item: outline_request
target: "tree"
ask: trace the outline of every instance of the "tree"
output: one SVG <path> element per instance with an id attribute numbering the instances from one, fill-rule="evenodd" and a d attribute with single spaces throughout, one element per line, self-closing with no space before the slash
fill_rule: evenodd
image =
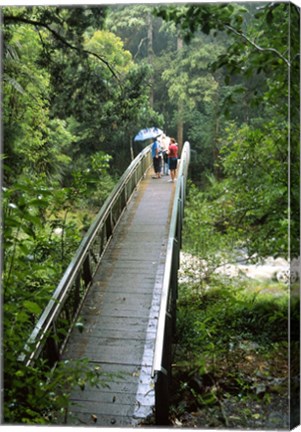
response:
<path id="1" fill-rule="evenodd" d="M 125 48 L 131 52 L 135 61 L 140 65 L 148 64 L 148 80 L 143 81 L 150 96 L 150 108 L 164 116 L 164 129 L 170 129 L 169 108 L 173 105 L 169 103 L 166 87 L 162 82 L 161 77 L 162 72 L 169 63 L 169 51 L 176 51 L 176 34 L 172 25 L 166 26 L 162 20 L 153 16 L 153 7 L 141 5 L 128 7 L 123 6 L 110 9 L 108 16 L 107 25 L 113 31 L 120 36 L 124 43 Z M 148 119 L 145 115 L 145 123 L 140 127 L 156 124 L 162 127 L 161 120 L 157 123 L 152 123 L 153 114 Z"/>
<path id="2" fill-rule="evenodd" d="M 196 35 L 197 30 L 219 37 L 220 32 L 224 32 L 230 36 L 227 50 L 218 57 L 212 66 L 212 71 L 222 70 L 228 90 L 223 93 L 224 112 L 228 119 L 224 124 L 224 131 L 220 131 L 219 141 L 223 133 L 219 167 L 223 173 L 224 179 L 216 189 L 224 191 L 222 211 L 228 216 L 217 218 L 216 223 L 223 221 L 221 229 L 229 230 L 234 229 L 240 230 L 248 245 L 250 251 L 265 255 L 289 254 L 287 241 L 288 231 L 287 157 L 288 129 L 287 119 L 288 111 L 288 71 L 291 67 L 291 61 L 287 56 L 288 27 L 291 7 L 287 4 L 272 3 L 259 7 L 255 12 L 252 5 L 208 5 L 158 8 L 157 14 L 167 20 L 172 20 L 180 27 L 184 40 L 189 41 Z M 248 110 L 241 110 L 241 100 L 245 105 Z M 258 179 L 263 180 L 260 187 Z M 237 107 L 244 113 L 238 113 Z M 297 229 L 294 235 L 299 237 Z M 293 254 L 298 253 L 295 247 Z M 217 199 L 216 204 L 221 205 Z M 263 174 L 258 174 L 261 169 Z"/>
<path id="3" fill-rule="evenodd" d="M 193 178 L 198 181 L 204 180 L 204 174 L 209 171 L 212 171 L 216 156 L 213 151 L 216 130 L 215 125 L 219 114 L 216 109 L 216 102 L 218 95 L 222 90 L 222 84 L 213 75 L 208 68 L 210 61 L 214 60 L 212 53 L 216 56 L 223 49 L 222 45 L 216 43 L 208 37 L 199 35 L 190 45 L 183 46 L 173 61 L 172 59 L 162 74 L 162 78 L 165 83 L 168 90 L 168 95 L 173 104 L 173 113 L 175 124 L 179 119 L 180 114 L 184 125 L 184 132 L 187 139 L 194 144 L 193 149 L 194 153 L 191 163 L 191 170 Z M 177 109 L 180 105 L 181 109 Z"/>

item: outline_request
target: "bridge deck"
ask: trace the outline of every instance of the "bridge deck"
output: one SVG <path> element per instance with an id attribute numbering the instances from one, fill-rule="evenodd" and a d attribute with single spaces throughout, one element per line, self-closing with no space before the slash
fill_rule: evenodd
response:
<path id="1" fill-rule="evenodd" d="M 168 176 L 157 180 L 151 179 L 151 169 L 145 179 L 141 182 L 119 224 L 97 272 L 81 313 L 85 328 L 81 334 L 76 328 L 71 335 L 64 354 L 64 358 L 75 359 L 87 357 L 92 364 L 100 367 L 102 371 L 113 375 L 107 381 L 110 387 L 90 388 L 72 393 L 72 405 L 69 417 L 69 424 L 104 426 L 133 426 L 138 424 L 150 414 L 154 405 L 154 389 L 151 377 L 151 372 L 164 267 L 170 219 L 175 185 L 167 182 Z"/>

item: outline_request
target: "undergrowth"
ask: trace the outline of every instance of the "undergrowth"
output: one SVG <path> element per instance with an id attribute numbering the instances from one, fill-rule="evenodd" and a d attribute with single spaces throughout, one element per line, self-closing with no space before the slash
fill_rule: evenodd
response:
<path id="1" fill-rule="evenodd" d="M 287 427 L 288 418 L 283 414 L 288 412 L 287 398 L 288 394 L 288 305 L 289 299 L 287 286 L 277 282 L 263 283 L 239 279 L 226 279 L 216 276 L 210 282 L 210 287 L 206 289 L 184 284 L 179 287 L 179 294 L 177 316 L 177 326 L 173 367 L 173 393 L 171 420 L 175 425 L 199 427 L 243 427 L 260 428 Z M 298 301 L 291 306 L 291 317 L 293 322 L 298 320 Z M 277 418 L 278 412 L 282 412 L 281 416 Z"/>

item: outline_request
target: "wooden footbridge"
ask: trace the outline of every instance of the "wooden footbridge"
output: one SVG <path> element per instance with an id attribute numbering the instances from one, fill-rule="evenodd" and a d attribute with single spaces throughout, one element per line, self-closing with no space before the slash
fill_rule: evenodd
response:
<path id="1" fill-rule="evenodd" d="M 85 358 L 104 374 L 102 385 L 72 391 L 67 423 L 71 425 L 82 425 L 130 427 L 145 423 L 153 414 L 157 425 L 168 425 L 168 392 L 171 376 L 171 345 L 175 322 L 177 290 L 177 271 L 179 267 L 179 256 L 187 174 L 190 154 L 189 143 L 184 143 L 178 170 L 178 177 L 175 183 L 168 182 L 168 176 L 153 180 L 152 175 L 150 148 L 146 148 L 130 165 L 100 211 L 81 244 L 48 305 L 41 316 L 27 344 L 26 351 L 21 360 L 32 366 L 38 357 L 44 357 L 52 368 L 60 360 L 76 360 Z"/>

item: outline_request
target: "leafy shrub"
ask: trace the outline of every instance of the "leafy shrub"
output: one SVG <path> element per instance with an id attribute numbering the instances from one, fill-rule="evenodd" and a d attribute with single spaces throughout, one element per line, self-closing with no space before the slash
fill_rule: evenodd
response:
<path id="1" fill-rule="evenodd" d="M 79 383 L 93 382 L 101 376 L 98 371 L 94 372 L 83 362 L 66 364 L 62 363 L 53 371 L 47 370 L 43 361 L 38 361 L 34 367 L 27 368 L 17 360 L 23 349 L 29 335 L 50 298 L 79 244 L 85 225 L 89 225 L 86 212 L 82 213 L 82 222 L 79 216 L 72 217 L 75 211 L 68 200 L 70 190 L 59 188 L 57 184 L 48 185 L 43 178 L 39 179 L 21 175 L 10 187 L 3 188 L 4 233 L 3 304 L 4 409 L 4 421 L 10 423 L 21 423 L 40 424 L 62 421 L 60 410 L 66 411 L 71 387 Z"/>
<path id="2" fill-rule="evenodd" d="M 96 367 L 89 366 L 87 359 L 83 359 L 78 361 L 71 361 L 59 362 L 55 369 L 49 370 L 42 361 L 38 361 L 35 367 L 27 367 L 19 362 L 14 374 L 10 374 L 9 379 L 5 379 L 4 386 L 4 422 L 14 424 L 18 423 L 25 424 L 65 424 L 68 416 L 70 393 L 77 386 L 83 391 L 86 385 L 95 386 L 103 386 L 107 385 L 105 375 Z"/>
<path id="3" fill-rule="evenodd" d="M 281 297 L 276 297 L 271 294 L 254 293 L 250 288 L 252 282 L 241 281 L 237 282 L 221 280 L 216 277 L 211 288 L 198 297 L 192 292 L 189 298 L 189 286 L 181 286 L 178 304 L 178 329 L 177 336 L 179 343 L 189 351 L 195 348 L 201 353 L 209 347 L 218 353 L 218 347 L 228 349 L 229 344 L 246 339 L 261 344 L 266 348 L 266 343 L 280 342 L 288 338 L 288 298 L 285 292 Z"/>
<path id="4" fill-rule="evenodd" d="M 236 427 L 242 424 L 251 424 L 258 412 L 258 407 L 268 412 L 272 400 L 277 404 L 281 400 L 281 409 L 285 410 L 288 388 L 288 302 L 287 287 L 277 283 L 278 295 L 263 292 L 267 288 L 264 283 L 260 292 L 258 282 L 242 280 L 226 280 L 220 276 L 210 279 L 210 286 L 205 290 L 192 288 L 187 284 L 180 285 L 179 292 L 173 375 L 172 400 L 171 416 L 183 420 L 183 424 L 191 417 L 196 416 L 195 420 L 201 427 L 204 423 L 218 426 L 222 425 Z M 299 303 L 296 299 L 291 308 L 291 325 L 298 325 L 298 315 Z M 298 375 L 297 368 L 292 367 L 294 377 Z M 293 342 L 293 353 L 297 352 L 296 347 L 297 343 Z M 236 410 L 238 415 L 235 419 L 232 415 Z M 231 410 L 226 413 L 226 407 Z"/>

